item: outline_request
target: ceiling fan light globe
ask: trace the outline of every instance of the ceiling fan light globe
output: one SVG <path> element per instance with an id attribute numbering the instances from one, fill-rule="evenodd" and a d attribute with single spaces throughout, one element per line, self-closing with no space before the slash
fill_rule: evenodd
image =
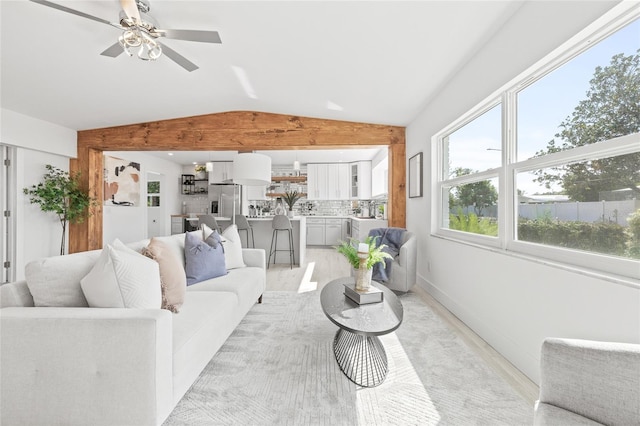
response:
<path id="1" fill-rule="evenodd" d="M 129 47 L 125 41 L 123 36 L 120 36 L 118 40 L 119 43 L 123 49 L 123 52 L 129 56 L 133 56 L 132 52 L 130 51 Z"/>
<path id="2" fill-rule="evenodd" d="M 125 30 L 121 36 L 120 35 L 119 41 L 121 45 L 126 46 L 130 48 L 133 47 L 137 47 L 141 46 L 143 42 L 142 38 L 138 32 L 133 30 Z"/>
<path id="3" fill-rule="evenodd" d="M 159 58 L 162 54 L 162 49 L 160 45 L 156 44 L 149 49 L 148 54 L 150 60 L 155 60 Z"/>

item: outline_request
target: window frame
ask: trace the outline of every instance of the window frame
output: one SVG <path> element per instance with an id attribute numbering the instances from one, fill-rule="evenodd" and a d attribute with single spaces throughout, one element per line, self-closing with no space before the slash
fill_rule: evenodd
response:
<path id="1" fill-rule="evenodd" d="M 640 132 L 543 156 L 517 161 L 517 99 L 518 93 L 588 49 L 593 45 L 640 17 L 640 6 L 628 7 L 614 16 L 603 18 L 549 55 L 489 96 L 485 100 L 431 137 L 431 149 L 433 169 L 432 178 L 432 212 L 431 235 L 536 259 L 544 263 L 551 263 L 575 270 L 602 273 L 622 279 L 631 278 L 637 281 L 640 277 L 640 262 L 632 259 L 517 240 L 518 207 L 517 178 L 519 173 L 581 161 L 640 152 L 639 146 Z M 448 167 L 444 141 L 448 136 L 499 104 L 502 104 L 502 161 L 500 167 L 450 179 L 446 174 Z M 498 178 L 498 238 L 444 228 L 444 212 L 448 210 L 448 189 L 453 186 L 494 178 Z"/>

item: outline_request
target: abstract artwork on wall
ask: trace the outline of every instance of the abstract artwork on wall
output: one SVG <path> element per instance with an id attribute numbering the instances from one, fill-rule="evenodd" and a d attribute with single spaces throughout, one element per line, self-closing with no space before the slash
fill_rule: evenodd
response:
<path id="1" fill-rule="evenodd" d="M 104 205 L 121 206 L 138 206 L 140 202 L 140 164 L 109 156 L 104 156 Z"/>

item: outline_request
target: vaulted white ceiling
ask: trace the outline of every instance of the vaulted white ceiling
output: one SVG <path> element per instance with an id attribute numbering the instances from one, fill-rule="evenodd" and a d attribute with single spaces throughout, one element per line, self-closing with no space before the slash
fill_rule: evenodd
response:
<path id="1" fill-rule="evenodd" d="M 120 33 L 116 28 L 24 0 L 0 2 L 2 59 L 1 70 L 1 107 L 78 130 L 237 110 L 248 110 L 352 121 L 398 125 L 407 125 L 447 80 L 451 78 L 523 3 L 516 1 L 350 1 L 183 1 L 151 0 L 151 13 L 161 28 L 215 30 L 220 33 L 222 45 L 170 40 L 163 42 L 201 67 L 190 74 L 164 56 L 154 63 L 121 55 L 115 59 L 99 54 L 116 41 Z M 115 23 L 121 6 L 117 0 L 91 1 L 52 1 Z M 233 69 L 243 69 L 255 93 L 255 98 L 249 97 Z"/>

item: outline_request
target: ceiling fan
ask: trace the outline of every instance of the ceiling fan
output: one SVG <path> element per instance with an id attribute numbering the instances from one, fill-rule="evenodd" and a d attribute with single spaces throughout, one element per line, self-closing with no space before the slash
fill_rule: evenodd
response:
<path id="1" fill-rule="evenodd" d="M 133 57 L 133 51 L 137 49 L 136 55 L 143 60 L 153 61 L 160 57 L 163 53 L 172 60 L 189 72 L 196 70 L 198 66 L 167 46 L 160 43 L 159 39 L 163 38 L 210 43 L 222 43 L 218 31 L 189 30 L 159 29 L 156 22 L 148 13 L 150 9 L 149 0 L 119 0 L 122 7 L 119 22 L 115 23 L 45 0 L 29 0 L 33 2 L 115 27 L 122 31 L 119 40 L 100 54 L 111 57 L 117 57 L 123 52 Z"/>

